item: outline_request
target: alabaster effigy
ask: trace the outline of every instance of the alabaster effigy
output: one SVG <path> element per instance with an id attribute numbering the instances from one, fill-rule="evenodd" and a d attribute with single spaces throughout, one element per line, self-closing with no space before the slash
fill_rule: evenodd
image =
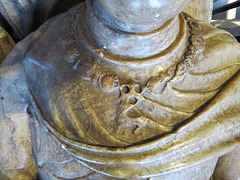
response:
<path id="1" fill-rule="evenodd" d="M 239 169 L 240 111 L 240 78 L 239 74 L 240 60 L 240 46 L 233 36 L 225 31 L 215 28 L 207 22 L 199 21 L 182 12 L 190 2 L 185 0 L 158 0 L 154 1 L 134 0 L 130 1 L 120 0 L 87 0 L 64 13 L 51 19 L 17 45 L 1 66 L 0 73 L 0 175 L 1 179 L 30 179 L 39 178 L 43 180 L 68 179 L 102 180 L 106 179 L 179 180 L 235 179 L 240 177 Z"/>

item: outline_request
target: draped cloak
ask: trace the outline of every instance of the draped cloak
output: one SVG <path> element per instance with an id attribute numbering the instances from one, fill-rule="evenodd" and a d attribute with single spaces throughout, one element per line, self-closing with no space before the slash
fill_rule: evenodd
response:
<path id="1" fill-rule="evenodd" d="M 19 63 L 24 77 L 22 81 L 26 84 L 28 100 L 28 111 L 31 115 L 30 122 L 33 151 L 38 167 L 45 167 L 56 176 L 61 177 L 62 165 L 74 163 L 73 171 L 77 172 L 73 178 L 81 177 L 85 173 L 93 171 L 119 178 L 142 178 L 154 176 L 194 164 L 205 161 L 214 157 L 218 157 L 230 151 L 239 143 L 240 131 L 240 100 L 240 78 L 239 74 L 240 56 L 240 46 L 229 33 L 212 27 L 209 23 L 193 20 L 201 29 L 205 47 L 202 53 L 202 59 L 180 71 L 180 67 L 183 56 L 189 46 L 189 39 L 192 35 L 186 19 L 183 14 L 178 15 L 181 26 L 179 33 L 174 42 L 163 52 L 147 59 L 139 59 L 117 58 L 104 52 L 94 49 L 94 42 L 89 44 L 85 40 L 88 27 L 81 23 L 84 18 L 84 8 L 79 7 L 52 19 L 18 45 L 3 66 Z M 136 102 L 130 104 L 128 99 L 134 97 Z M 1 74 L 2 81 L 6 78 Z"/>

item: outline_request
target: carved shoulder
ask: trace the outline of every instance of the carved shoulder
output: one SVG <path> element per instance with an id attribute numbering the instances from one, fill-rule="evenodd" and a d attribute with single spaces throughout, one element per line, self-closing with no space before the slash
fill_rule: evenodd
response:
<path id="1" fill-rule="evenodd" d="M 204 60 L 200 61 L 198 65 L 191 68 L 191 74 L 206 74 L 215 72 L 220 71 L 226 68 L 231 67 L 233 68 L 240 65 L 240 45 L 231 34 L 223 30 L 215 28 L 211 24 L 204 22 L 199 21 L 199 26 L 200 24 L 203 29 L 203 36 L 205 43 L 205 49 L 203 53 L 203 59 Z"/>
<path id="2" fill-rule="evenodd" d="M 226 82 L 239 70 L 240 64 L 240 45 L 234 38 L 234 37 L 227 32 L 223 30 L 217 29 L 208 23 L 199 21 L 190 21 L 189 25 L 194 28 L 189 31 L 193 33 L 190 37 L 191 48 L 188 51 L 185 57 L 187 61 L 186 61 L 179 65 L 177 75 L 175 79 L 171 82 L 171 86 L 176 90 L 186 92 L 195 92 L 199 93 L 208 92 L 216 90 L 222 86 Z M 202 32 L 201 35 L 195 33 L 196 26 L 200 28 Z M 200 59 L 196 62 L 192 61 L 197 58 Z"/>

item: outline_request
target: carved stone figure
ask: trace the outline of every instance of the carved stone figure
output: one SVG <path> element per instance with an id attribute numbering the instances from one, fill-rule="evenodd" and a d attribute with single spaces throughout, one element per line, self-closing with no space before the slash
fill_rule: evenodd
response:
<path id="1" fill-rule="evenodd" d="M 130 0 L 87 0 L 67 12 L 49 20 L 36 31 L 19 43 L 1 66 L 0 73 L 0 179 L 34 179 L 38 173 L 41 180 L 68 179 L 107 179 L 190 180 L 194 179 L 205 180 L 210 179 L 217 164 L 214 176 L 235 179 L 239 177 L 239 171 L 231 167 L 238 167 L 240 127 L 240 88 L 239 68 L 240 64 L 240 46 L 232 35 L 222 30 L 216 29 L 207 22 L 197 21 L 187 14 L 181 13 L 191 0 Z"/>

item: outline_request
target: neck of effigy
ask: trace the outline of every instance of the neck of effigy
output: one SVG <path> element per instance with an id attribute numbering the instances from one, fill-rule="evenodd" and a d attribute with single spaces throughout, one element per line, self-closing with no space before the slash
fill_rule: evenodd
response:
<path id="1" fill-rule="evenodd" d="M 160 53 L 165 50 L 175 41 L 179 34 L 180 28 L 180 21 L 178 16 L 168 20 L 163 24 L 156 26 L 156 24 L 151 25 L 147 24 L 133 24 L 117 20 L 105 11 L 100 5 L 97 1 L 87 1 L 87 7 L 86 16 L 85 20 L 88 26 L 88 31 L 90 35 L 97 47 L 97 49 L 101 49 L 107 52 L 116 56 L 137 59 L 152 57 L 153 56 Z"/>

